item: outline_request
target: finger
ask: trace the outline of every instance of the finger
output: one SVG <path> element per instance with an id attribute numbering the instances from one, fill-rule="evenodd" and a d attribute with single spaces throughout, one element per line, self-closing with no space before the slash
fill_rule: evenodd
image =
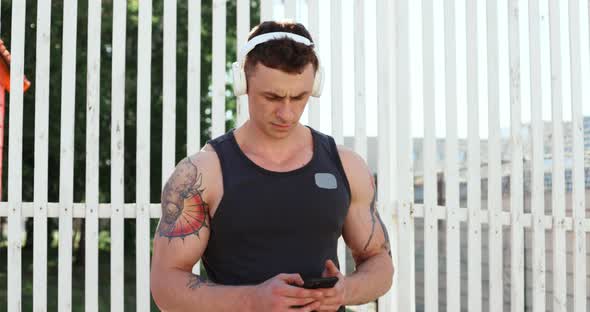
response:
<path id="1" fill-rule="evenodd" d="M 283 296 L 295 298 L 312 298 L 316 299 L 323 298 L 323 295 L 321 291 L 315 290 L 310 290 L 294 286 L 288 285 L 283 285 L 285 286 L 281 287 L 278 293 Z"/>
<path id="2" fill-rule="evenodd" d="M 320 305 L 317 309 L 318 312 L 330 312 L 339 311 L 337 310 L 341 307 L 338 305 Z"/>
<path id="3" fill-rule="evenodd" d="M 290 284 L 302 286 L 304 283 L 303 279 L 302 278 L 299 274 L 281 274 L 277 277 L 281 280 L 287 283 L 288 284 Z"/>
<path id="4" fill-rule="evenodd" d="M 336 289 L 332 288 L 325 288 L 323 289 L 319 289 L 321 290 L 323 295 L 325 298 L 337 296 L 338 292 Z"/>
<path id="5" fill-rule="evenodd" d="M 338 297 L 326 297 L 320 301 L 322 307 L 323 306 L 331 306 L 338 305 L 338 307 L 341 303 Z"/>
<path id="6" fill-rule="evenodd" d="M 317 311 L 321 304 L 319 301 L 316 301 L 314 302 L 302 307 L 292 307 L 288 309 L 288 311 L 299 312 L 308 312 Z"/>
<path id="7" fill-rule="evenodd" d="M 331 259 L 328 259 L 326 262 L 326 268 L 329 274 L 339 274 L 340 272 L 338 268 L 335 264 Z"/>
<path id="8" fill-rule="evenodd" d="M 289 298 L 285 298 L 285 304 L 290 307 L 302 307 L 317 301 L 315 298 L 291 298 L 287 297 Z"/>
<path id="9" fill-rule="evenodd" d="M 329 277 L 329 273 L 327 267 L 325 267 L 321 275 L 321 277 Z"/>

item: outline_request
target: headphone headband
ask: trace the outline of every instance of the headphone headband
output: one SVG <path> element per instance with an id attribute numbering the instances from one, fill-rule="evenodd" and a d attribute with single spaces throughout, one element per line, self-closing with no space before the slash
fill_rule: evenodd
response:
<path id="1" fill-rule="evenodd" d="M 288 32 L 271 32 L 256 36 L 250 40 L 244 45 L 240 51 L 238 60 L 243 66 L 243 64 L 248 53 L 252 50 L 258 45 L 269 41 L 288 38 L 300 43 L 310 46 L 315 45 L 309 39 L 303 36 Z"/>
<path id="2" fill-rule="evenodd" d="M 272 40 L 285 39 L 290 39 L 303 44 L 313 47 L 314 43 L 306 37 L 288 32 L 273 32 L 260 35 L 253 38 L 246 43 L 240 51 L 237 61 L 232 64 L 232 71 L 234 80 L 233 85 L 235 95 L 238 96 L 246 94 L 247 90 L 247 82 L 244 70 L 244 65 L 247 54 L 258 45 Z M 316 72 L 312 92 L 312 96 L 316 97 L 320 97 L 323 87 L 323 69 L 320 63 Z M 319 64 L 319 56 L 316 54 Z"/>

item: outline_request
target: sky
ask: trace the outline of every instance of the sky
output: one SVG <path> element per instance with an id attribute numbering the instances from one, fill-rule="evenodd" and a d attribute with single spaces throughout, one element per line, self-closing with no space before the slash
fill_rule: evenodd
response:
<path id="1" fill-rule="evenodd" d="M 423 120 L 422 61 L 422 30 L 421 1 L 409 1 L 410 17 L 410 52 L 411 83 L 412 137 L 422 137 L 424 128 Z M 365 5 L 364 11 L 365 47 L 365 80 L 367 136 L 376 136 L 378 127 L 377 118 L 377 79 L 376 28 L 376 1 L 362 1 Z M 342 0 L 343 27 L 342 32 L 346 38 L 343 42 L 343 64 L 351 64 L 343 70 L 343 84 L 344 136 L 354 136 L 354 96 L 355 92 L 354 75 L 354 34 L 358 31 L 354 24 L 353 0 Z M 455 0 L 456 16 L 457 85 L 458 133 L 459 137 L 465 138 L 467 134 L 466 76 L 466 61 L 465 0 Z M 441 51 L 435 54 L 434 78 L 435 82 L 435 108 L 436 132 L 437 137 L 445 137 L 444 68 L 444 46 L 443 1 L 434 1 L 435 51 Z M 320 25 L 319 42 L 320 58 L 325 67 L 326 79 L 324 91 L 319 103 L 321 114 L 320 131 L 331 134 L 330 42 L 331 22 L 330 1 L 320 1 Z M 498 1 L 499 81 L 500 122 L 501 128 L 510 128 L 508 45 L 508 32 L 507 1 Z M 484 4 L 477 7 L 479 118 L 479 133 L 481 138 L 488 138 L 487 75 L 486 8 Z M 542 94 L 541 107 L 544 120 L 551 120 L 551 100 L 548 0 L 540 0 L 541 21 L 540 26 Z M 519 0 L 521 17 L 519 21 L 521 54 L 521 83 L 522 123 L 530 123 L 530 67 L 528 33 L 528 18 L 527 1 Z M 563 91 L 563 120 L 571 120 L 569 71 L 568 14 L 567 2 L 560 1 L 561 36 Z M 307 25 L 307 7 L 304 1 L 299 2 L 296 20 Z M 274 19 L 285 18 L 283 0 L 274 0 Z M 584 115 L 590 115 L 590 102 L 586 101 L 583 107 Z M 309 121 L 305 112 L 301 122 L 305 124 Z M 587 27 L 583 32 L 588 39 Z M 586 74 L 585 79 L 590 83 Z"/>

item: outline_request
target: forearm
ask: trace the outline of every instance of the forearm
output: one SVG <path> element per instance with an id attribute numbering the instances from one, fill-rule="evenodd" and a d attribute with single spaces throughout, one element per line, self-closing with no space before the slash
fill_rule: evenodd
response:
<path id="1" fill-rule="evenodd" d="M 388 291 L 391 286 L 394 272 L 391 256 L 384 252 L 370 258 L 358 265 L 356 271 L 346 277 L 345 281 L 346 293 L 346 305 L 355 305 L 367 303 L 376 299 Z"/>
<path id="2" fill-rule="evenodd" d="M 204 281 L 198 276 L 188 272 L 176 269 L 157 272 L 152 272 L 152 276 L 151 289 L 154 300 L 160 309 L 167 312 L 186 311 L 249 311 L 252 288 L 252 286 L 225 286 L 213 283 L 208 281 Z"/>

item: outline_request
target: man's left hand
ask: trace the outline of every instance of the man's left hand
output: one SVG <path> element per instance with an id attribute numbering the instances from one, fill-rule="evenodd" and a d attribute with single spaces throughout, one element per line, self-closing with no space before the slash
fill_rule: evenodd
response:
<path id="1" fill-rule="evenodd" d="M 333 288 L 321 289 L 323 293 L 323 298 L 320 300 L 321 304 L 317 311 L 338 311 L 339 307 L 344 305 L 346 296 L 345 277 L 339 270 L 332 260 L 327 260 L 325 264 L 325 268 L 323 274 L 322 272 L 322 277 L 337 277 L 339 280 Z"/>

